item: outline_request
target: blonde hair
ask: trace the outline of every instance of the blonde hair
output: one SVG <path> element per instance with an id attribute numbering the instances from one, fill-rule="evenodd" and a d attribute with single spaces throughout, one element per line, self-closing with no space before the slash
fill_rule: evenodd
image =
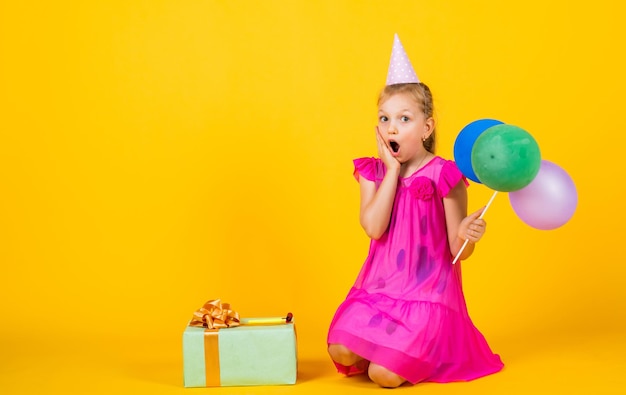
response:
<path id="1" fill-rule="evenodd" d="M 384 102 L 394 95 L 407 93 L 411 95 L 422 109 L 426 119 L 433 117 L 434 110 L 432 93 L 427 85 L 421 82 L 419 83 L 406 83 L 387 85 L 380 93 L 377 104 L 379 106 Z M 424 148 L 429 152 L 434 154 L 436 145 L 436 128 L 433 126 L 433 131 L 427 139 L 423 143 Z"/>

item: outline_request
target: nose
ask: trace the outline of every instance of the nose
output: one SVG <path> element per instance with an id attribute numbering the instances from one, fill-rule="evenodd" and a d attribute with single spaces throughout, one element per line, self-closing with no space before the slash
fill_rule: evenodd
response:
<path id="1" fill-rule="evenodd" d="M 396 127 L 391 122 L 387 130 L 388 135 L 389 134 L 397 134 L 398 132 Z"/>

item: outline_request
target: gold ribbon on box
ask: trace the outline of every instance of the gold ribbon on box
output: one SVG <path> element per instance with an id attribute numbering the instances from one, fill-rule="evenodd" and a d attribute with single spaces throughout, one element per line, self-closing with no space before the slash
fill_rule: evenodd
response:
<path id="1" fill-rule="evenodd" d="M 203 327 L 209 329 L 216 329 L 232 327 L 240 325 L 240 321 L 239 314 L 230 308 L 230 304 L 226 303 L 222 303 L 220 299 L 215 299 L 207 302 L 199 309 L 195 312 L 189 325 L 196 327 Z"/>
<path id="2" fill-rule="evenodd" d="M 240 325 L 239 314 L 230 308 L 230 304 L 226 303 L 221 303 L 220 299 L 208 301 L 199 309 L 194 313 L 189 326 L 200 327 L 206 328 L 204 335 L 205 373 L 206 386 L 220 386 L 220 374 L 219 351 L 218 332 L 220 328 L 236 327 Z"/>

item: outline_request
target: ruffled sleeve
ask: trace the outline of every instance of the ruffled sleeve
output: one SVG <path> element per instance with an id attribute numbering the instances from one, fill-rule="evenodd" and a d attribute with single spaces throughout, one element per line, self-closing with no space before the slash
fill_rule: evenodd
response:
<path id="1" fill-rule="evenodd" d="M 363 158 L 354 159 L 354 170 L 353 174 L 356 180 L 359 181 L 359 177 L 361 176 L 370 181 L 379 181 L 383 179 L 385 171 L 384 166 L 381 159 L 370 157 L 365 157 Z"/>
<path id="2" fill-rule="evenodd" d="M 454 161 L 446 160 L 442 167 L 437 187 L 441 197 L 446 197 L 452 188 L 454 188 L 462 179 L 466 186 L 470 186 L 466 178 L 458 168 Z"/>

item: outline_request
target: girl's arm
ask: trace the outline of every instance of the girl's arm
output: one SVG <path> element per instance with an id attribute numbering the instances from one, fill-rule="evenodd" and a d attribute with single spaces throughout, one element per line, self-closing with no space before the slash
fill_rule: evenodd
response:
<path id="1" fill-rule="evenodd" d="M 399 170 L 388 169 L 378 189 L 376 189 L 375 182 L 368 180 L 363 177 L 359 177 L 361 201 L 360 204 L 360 223 L 368 236 L 373 239 L 379 239 L 384 233 L 389 225 L 399 174 Z"/>
<path id="2" fill-rule="evenodd" d="M 360 209 L 360 222 L 367 235 L 373 239 L 379 239 L 384 233 L 389 225 L 390 218 L 396 191 L 401 165 L 391 154 L 391 150 L 381 135 L 377 127 L 376 130 L 376 137 L 378 153 L 386 168 L 386 173 L 378 189 L 376 189 L 375 183 L 359 176 L 361 198 Z"/>
<path id="3" fill-rule="evenodd" d="M 456 256 L 467 238 L 469 241 L 459 259 L 464 260 L 470 257 L 474 251 L 475 243 L 479 241 L 485 232 L 486 228 L 486 222 L 482 219 L 478 218 L 484 209 L 484 207 L 468 216 L 467 213 L 467 191 L 464 182 L 460 181 L 449 193 L 444 199 L 444 205 L 449 245 L 452 256 Z"/>

